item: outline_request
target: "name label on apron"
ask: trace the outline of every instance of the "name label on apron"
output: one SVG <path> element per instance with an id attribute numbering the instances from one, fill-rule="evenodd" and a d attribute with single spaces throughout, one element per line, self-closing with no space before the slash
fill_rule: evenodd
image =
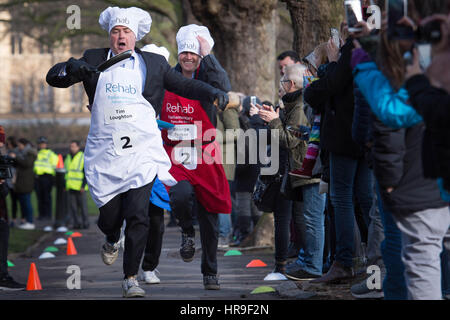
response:
<path id="1" fill-rule="evenodd" d="M 108 124 L 120 123 L 129 122 L 133 122 L 137 121 L 137 110 L 136 106 L 132 105 L 122 106 L 114 106 L 114 105 L 110 107 L 105 107 L 105 123 Z"/>
<path id="2" fill-rule="evenodd" d="M 177 141 L 193 140 L 197 139 L 197 130 L 196 126 L 191 124 L 186 124 L 188 125 L 176 125 L 172 128 L 168 130 L 168 137 L 170 140 Z"/>

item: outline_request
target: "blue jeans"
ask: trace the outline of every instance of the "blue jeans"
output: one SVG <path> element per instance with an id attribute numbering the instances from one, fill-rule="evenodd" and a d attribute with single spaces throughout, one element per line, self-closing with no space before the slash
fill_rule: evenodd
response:
<path id="1" fill-rule="evenodd" d="M 231 214 L 218 214 L 219 220 L 218 218 L 219 224 L 219 236 L 222 237 L 228 237 L 231 233 L 232 230 L 231 225 Z"/>
<path id="2" fill-rule="evenodd" d="M 353 197 L 355 195 L 360 205 L 363 215 L 365 221 L 369 222 L 369 214 L 373 201 L 372 178 L 372 172 L 363 158 L 357 159 L 330 153 L 330 197 L 335 213 L 336 241 L 336 256 L 335 260 L 339 262 L 345 267 L 352 267 L 353 252 L 354 246 L 354 227 L 355 217 Z"/>
<path id="3" fill-rule="evenodd" d="M 386 275 L 383 281 L 384 300 L 407 300 L 408 297 L 407 292 L 406 281 L 404 275 L 404 265 L 402 261 L 401 251 L 402 245 L 401 233 L 396 224 L 391 214 L 383 205 L 378 183 L 376 187 L 377 192 L 379 211 L 384 229 L 384 239 L 381 243 L 381 251 L 386 271 Z"/>
<path id="4" fill-rule="evenodd" d="M 324 223 L 325 217 L 324 213 L 326 198 L 326 194 L 319 194 L 319 183 L 302 186 L 303 200 L 303 204 L 301 212 L 302 223 L 301 223 L 304 246 L 304 250 L 300 250 L 296 263 L 300 265 L 302 269 L 311 274 L 322 276 L 323 256 L 325 233 L 325 228 Z"/>
<path id="5" fill-rule="evenodd" d="M 33 223 L 33 211 L 31 201 L 31 193 L 17 193 L 17 196 L 20 204 L 22 216 L 27 222 L 32 223 Z"/>

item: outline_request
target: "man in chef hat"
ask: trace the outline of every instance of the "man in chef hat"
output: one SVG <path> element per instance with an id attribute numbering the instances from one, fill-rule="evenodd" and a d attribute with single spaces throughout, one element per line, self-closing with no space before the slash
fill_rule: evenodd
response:
<path id="1" fill-rule="evenodd" d="M 123 297 L 141 297 L 145 295 L 136 278 L 148 233 L 148 210 L 150 194 L 155 177 L 169 187 L 177 183 L 169 172 L 172 163 L 163 148 L 161 135 L 156 122 L 156 116 L 160 113 L 165 89 L 175 92 L 181 96 L 191 99 L 207 99 L 210 103 L 217 99 L 221 108 L 225 108 L 228 100 L 226 93 L 203 82 L 186 78 L 171 68 L 164 57 L 158 54 L 143 52 L 134 46 L 140 40 L 150 31 L 151 17 L 146 11 L 136 8 L 109 7 L 101 13 L 99 20 L 101 27 L 109 32 L 110 48 L 92 49 L 85 51 L 81 59 L 70 58 L 67 62 L 58 63 L 49 70 L 46 80 L 51 86 L 65 88 L 82 81 L 89 100 L 91 115 L 90 131 L 86 142 L 85 157 L 85 174 L 91 195 L 100 212 L 98 223 L 100 230 L 106 235 L 106 240 L 101 249 L 101 256 L 105 264 L 110 265 L 117 259 L 119 247 L 120 229 L 124 220 L 126 221 L 125 242 L 123 261 L 124 279 L 122 285 Z M 110 58 L 128 50 L 133 50 L 132 56 L 112 66 L 100 73 L 96 67 Z"/>
<path id="2" fill-rule="evenodd" d="M 161 112 L 161 120 L 175 124 L 174 128 L 162 134 L 165 148 L 172 161 L 171 174 L 178 181 L 177 185 L 171 187 L 169 191 L 171 208 L 177 219 L 182 232 L 180 255 L 184 262 L 190 262 L 194 259 L 195 249 L 195 231 L 193 225 L 193 213 L 196 207 L 202 246 L 201 271 L 203 275 L 203 282 L 205 290 L 216 290 L 220 289 L 217 273 L 218 213 L 231 213 L 231 200 L 229 187 L 221 161 L 221 152 L 219 144 L 215 139 L 217 120 L 217 109 L 214 104 L 204 98 L 198 99 L 186 99 L 167 89 L 162 106 L 182 106 L 177 108 L 171 107 L 164 107 Z M 214 42 L 206 27 L 195 25 L 182 26 L 176 36 L 178 48 L 178 64 L 174 69 L 188 79 L 199 79 L 227 92 L 232 89 L 226 72 L 211 53 Z M 205 160 L 214 159 L 213 163 Z"/>

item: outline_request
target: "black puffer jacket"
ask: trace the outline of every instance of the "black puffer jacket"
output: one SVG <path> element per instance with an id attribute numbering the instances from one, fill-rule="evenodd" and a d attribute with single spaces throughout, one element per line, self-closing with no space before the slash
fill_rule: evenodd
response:
<path id="1" fill-rule="evenodd" d="M 423 118 L 427 128 L 425 134 L 423 148 L 423 161 L 424 173 L 426 177 L 433 178 L 443 177 L 449 191 L 450 189 L 450 96 L 445 90 L 432 87 L 427 78 L 423 75 L 418 75 L 408 80 L 405 86 L 408 91 L 412 105 Z"/>
<path id="2" fill-rule="evenodd" d="M 394 214 L 407 214 L 422 211 L 428 209 L 445 207 L 447 204 L 440 197 L 440 193 L 435 179 L 430 179 L 424 178 L 422 164 L 421 150 L 422 146 L 423 135 L 425 128 L 423 122 L 408 129 L 393 129 L 386 126 L 374 117 L 373 126 L 374 145 L 372 149 L 375 176 L 380 186 L 384 205 Z M 391 186 L 395 189 L 390 193 L 385 190 Z"/>
<path id="3" fill-rule="evenodd" d="M 356 158 L 360 158 L 363 154 L 359 146 L 352 138 L 352 127 L 354 108 L 353 77 L 350 62 L 353 46 L 352 40 L 349 38 L 346 43 L 341 49 L 341 56 L 338 61 L 329 63 L 325 75 L 305 89 L 304 100 L 313 108 L 322 113 L 321 132 L 320 136 L 321 144 L 321 148 L 325 149 L 335 154 Z"/>

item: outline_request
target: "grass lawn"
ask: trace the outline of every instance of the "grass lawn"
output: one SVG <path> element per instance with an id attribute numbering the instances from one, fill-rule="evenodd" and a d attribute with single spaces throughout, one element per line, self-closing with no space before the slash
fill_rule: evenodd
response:
<path id="1" fill-rule="evenodd" d="M 36 242 L 41 236 L 46 233 L 42 230 L 23 230 L 16 228 L 10 228 L 10 232 L 8 252 L 9 254 L 16 253 L 20 253 L 25 252 L 25 250 Z M 92 199 L 88 190 L 87 192 L 88 211 L 89 215 L 95 216 L 99 213 L 98 209 Z M 38 217 L 38 209 L 36 193 L 33 191 L 31 198 L 32 205 L 33 209 L 33 215 L 35 219 Z M 7 206 L 9 218 L 12 219 L 12 204 L 10 194 L 7 197 Z M 55 215 L 56 201 L 56 188 L 53 188 L 52 196 L 53 204 L 53 215 Z M 20 204 L 18 204 L 18 208 L 17 217 L 21 217 Z"/>
<path id="2" fill-rule="evenodd" d="M 25 252 L 27 248 L 34 244 L 41 236 L 46 233 L 42 230 L 23 230 L 16 228 L 10 228 L 10 233 L 8 251 L 9 254 L 16 253 L 20 253 Z"/>
<path id="3" fill-rule="evenodd" d="M 88 214 L 92 216 L 97 216 L 99 213 L 99 211 L 92 199 L 89 191 L 86 191 L 87 195 Z M 33 211 L 33 217 L 37 218 L 38 216 L 38 206 L 36 193 L 33 190 L 32 194 L 31 199 Z M 7 203 L 8 215 L 11 220 L 12 218 L 12 204 L 10 195 L 8 195 L 7 198 Z M 53 210 L 53 216 L 55 215 L 56 205 L 56 188 L 54 187 L 52 192 Z M 18 209 L 17 216 L 21 218 L 20 206 L 18 203 Z"/>

